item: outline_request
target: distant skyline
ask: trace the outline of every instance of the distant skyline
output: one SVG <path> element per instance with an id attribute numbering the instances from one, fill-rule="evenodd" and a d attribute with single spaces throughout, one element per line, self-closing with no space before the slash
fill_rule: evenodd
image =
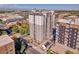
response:
<path id="1" fill-rule="evenodd" d="M 47 9 L 60 10 L 79 10 L 79 4 L 0 4 L 0 9 L 6 8 L 15 9 L 30 9 L 34 8 L 43 9 Z"/>

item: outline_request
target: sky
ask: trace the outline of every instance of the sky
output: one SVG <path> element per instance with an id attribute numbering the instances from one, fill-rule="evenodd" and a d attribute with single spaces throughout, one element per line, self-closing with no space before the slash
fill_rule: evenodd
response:
<path id="1" fill-rule="evenodd" d="M 61 10 L 79 10 L 79 4 L 0 4 L 0 10 L 1 8 L 5 8 L 18 9 L 30 9 L 35 8 L 42 9 L 40 8 L 44 9 L 48 9 Z"/>

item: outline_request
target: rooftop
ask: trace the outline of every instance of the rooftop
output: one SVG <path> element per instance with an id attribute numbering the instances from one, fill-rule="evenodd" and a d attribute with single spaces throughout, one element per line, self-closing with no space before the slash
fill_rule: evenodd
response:
<path id="1" fill-rule="evenodd" d="M 31 12 L 30 15 L 40 15 L 51 14 L 55 12 L 51 11 L 44 11 L 42 12 Z"/>
<path id="2" fill-rule="evenodd" d="M 7 35 L 3 35 L 1 36 L 0 37 L 0 47 L 9 43 L 13 42 L 13 40 Z"/>
<path id="3" fill-rule="evenodd" d="M 7 13 L 3 14 L 0 14 L 0 19 L 4 21 L 8 20 L 9 19 L 23 19 L 23 17 L 18 14 L 14 14 Z"/>

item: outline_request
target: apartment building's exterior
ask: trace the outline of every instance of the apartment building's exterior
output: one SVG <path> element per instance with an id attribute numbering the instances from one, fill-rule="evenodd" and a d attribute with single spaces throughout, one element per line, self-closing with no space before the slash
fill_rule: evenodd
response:
<path id="1" fill-rule="evenodd" d="M 62 22 L 57 22 L 56 27 L 57 31 L 56 29 L 57 33 L 57 41 L 61 44 L 69 47 L 75 49 L 79 50 L 79 24 L 73 23 L 74 24 L 70 24 L 70 22 L 65 22 L 65 21 L 63 18 L 64 21 Z"/>
<path id="2" fill-rule="evenodd" d="M 34 40 L 39 43 L 43 42 L 45 40 L 50 39 L 50 38 L 52 35 L 52 29 L 53 21 L 53 17 L 52 13 L 45 13 L 39 12 L 35 12 L 29 15 L 29 21 L 30 31 L 30 35 L 33 39 Z"/>

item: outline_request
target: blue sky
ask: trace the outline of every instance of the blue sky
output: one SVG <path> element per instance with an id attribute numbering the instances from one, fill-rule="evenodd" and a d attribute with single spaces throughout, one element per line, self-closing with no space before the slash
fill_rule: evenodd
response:
<path id="1" fill-rule="evenodd" d="M 60 9 L 65 10 L 79 10 L 79 4 L 0 4 L 0 8 L 12 8 L 10 9 L 14 8 L 21 9 L 26 9 L 39 8 L 39 9 L 42 8 L 49 9 L 62 10 Z"/>

